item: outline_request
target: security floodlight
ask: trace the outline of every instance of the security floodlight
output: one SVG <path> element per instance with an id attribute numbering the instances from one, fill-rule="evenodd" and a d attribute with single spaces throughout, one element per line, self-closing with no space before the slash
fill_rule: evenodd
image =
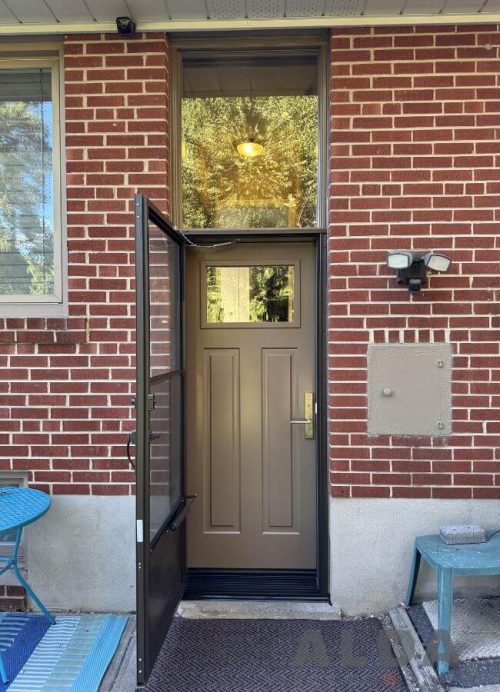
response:
<path id="1" fill-rule="evenodd" d="M 389 253 L 386 264 L 397 272 L 397 282 L 404 284 L 408 287 L 410 293 L 417 293 L 426 282 L 428 270 L 439 272 L 447 272 L 451 264 L 451 259 L 444 255 L 437 253 L 430 252 L 426 253 L 421 252 L 417 253 L 410 251 L 398 251 Z"/>

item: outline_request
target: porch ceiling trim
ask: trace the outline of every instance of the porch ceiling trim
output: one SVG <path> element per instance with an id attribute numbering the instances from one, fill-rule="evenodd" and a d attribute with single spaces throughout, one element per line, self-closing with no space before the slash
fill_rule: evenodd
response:
<path id="1" fill-rule="evenodd" d="M 232 19 L 143 21 L 137 20 L 137 31 L 196 32 L 225 31 L 307 29 L 325 29 L 339 27 L 407 26 L 412 25 L 500 24 L 500 13 L 491 13 L 415 15 L 352 16 L 284 18 L 256 19 Z M 25 35 L 48 35 L 80 33 L 116 33 L 116 22 L 94 22 L 68 22 L 0 24 L 0 35 L 8 36 Z"/>

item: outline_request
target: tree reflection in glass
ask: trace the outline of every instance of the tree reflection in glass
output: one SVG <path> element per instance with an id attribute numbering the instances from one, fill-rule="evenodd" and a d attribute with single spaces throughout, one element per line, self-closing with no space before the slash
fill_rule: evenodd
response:
<path id="1" fill-rule="evenodd" d="M 183 225 L 188 228 L 303 228 L 316 226 L 318 134 L 318 97 L 314 95 L 295 95 L 291 96 L 213 97 L 182 99 L 182 157 Z"/>
<path id="2" fill-rule="evenodd" d="M 210 266 L 206 267 L 207 323 L 219 323 L 292 322 L 294 317 L 294 265 L 254 265 L 252 266 Z"/>
<path id="3" fill-rule="evenodd" d="M 54 245 L 53 210 L 51 70 L 47 68 L 0 69 L 0 295 L 43 295 L 52 294 L 54 290 Z"/>

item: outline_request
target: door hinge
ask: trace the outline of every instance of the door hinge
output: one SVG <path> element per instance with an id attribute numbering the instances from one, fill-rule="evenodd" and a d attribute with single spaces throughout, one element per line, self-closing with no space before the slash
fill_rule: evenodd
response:
<path id="1" fill-rule="evenodd" d="M 156 403 L 156 396 L 153 392 L 153 394 L 148 394 L 148 410 L 151 411 L 155 409 Z"/>

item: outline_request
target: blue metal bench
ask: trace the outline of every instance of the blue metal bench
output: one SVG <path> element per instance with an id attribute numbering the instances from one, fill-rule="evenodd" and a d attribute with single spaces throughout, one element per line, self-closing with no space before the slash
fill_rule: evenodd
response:
<path id="1" fill-rule="evenodd" d="M 449 672 L 449 646 L 450 642 L 453 589 L 453 580 L 456 575 L 480 576 L 487 575 L 500 575 L 500 532 L 491 531 L 487 533 L 487 541 L 484 543 L 457 545 L 446 544 L 439 535 L 429 535 L 416 538 L 408 588 L 405 604 L 410 606 L 413 600 L 420 564 L 422 558 L 437 572 L 438 580 L 438 620 L 437 643 L 437 671 L 440 675 Z"/>

